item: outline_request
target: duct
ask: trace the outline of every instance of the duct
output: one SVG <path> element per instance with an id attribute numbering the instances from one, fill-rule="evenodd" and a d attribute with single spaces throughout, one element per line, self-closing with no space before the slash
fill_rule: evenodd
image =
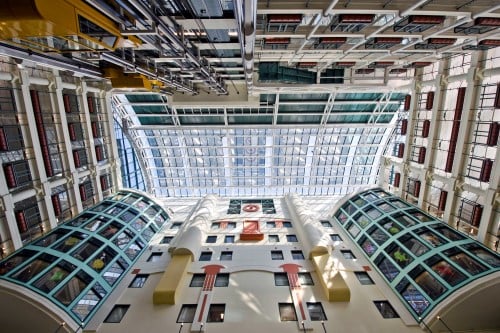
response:
<path id="1" fill-rule="evenodd" d="M 247 89 L 248 91 L 252 90 L 253 86 L 254 51 L 256 27 L 257 6 L 255 1 L 251 1 L 235 0 L 234 8 L 236 19 L 238 23 L 238 32 L 241 37 L 240 42 L 243 58 L 243 65 L 245 74 Z"/>
<path id="2" fill-rule="evenodd" d="M 46 54 L 37 53 L 30 50 L 26 50 L 5 44 L 0 43 L 0 54 L 19 59 L 37 63 L 42 63 L 46 66 L 58 69 L 59 70 L 68 70 L 88 77 L 102 79 L 101 71 L 95 70 L 88 67 L 83 67 L 83 63 L 72 60 L 67 58 L 63 59 L 59 59 Z"/>
<path id="3" fill-rule="evenodd" d="M 134 68 L 136 72 L 145 75 L 149 77 L 155 78 L 182 91 L 188 92 L 194 94 L 198 93 L 190 87 L 184 85 L 178 82 L 164 78 L 159 76 L 155 73 L 148 70 L 140 67 L 136 67 L 133 63 L 115 56 L 111 54 L 107 53 L 103 53 L 101 56 L 103 60 L 107 61 L 114 64 L 121 66 L 125 68 Z"/>
<path id="4" fill-rule="evenodd" d="M 147 8 L 141 3 L 136 0 L 129 0 L 130 4 L 135 8 L 148 19 L 156 23 L 160 37 L 162 37 L 161 34 L 163 34 L 174 44 L 176 48 L 182 49 L 187 58 L 197 66 L 195 67 L 200 67 L 202 69 L 201 73 L 206 76 L 206 80 L 209 82 L 215 83 L 215 89 L 221 94 L 227 94 L 227 90 L 219 83 L 212 76 L 208 71 L 204 70 L 204 66 L 200 62 L 198 58 L 193 55 L 191 51 L 170 29 L 164 22 L 160 20 Z"/>

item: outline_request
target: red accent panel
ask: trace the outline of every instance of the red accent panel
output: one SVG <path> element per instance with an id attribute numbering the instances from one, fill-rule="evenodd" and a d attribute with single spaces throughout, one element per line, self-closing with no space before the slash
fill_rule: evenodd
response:
<path id="1" fill-rule="evenodd" d="M 444 22 L 445 18 L 445 16 L 430 16 L 424 15 L 426 16 L 420 15 L 412 15 L 410 16 L 409 17 L 409 21 L 410 23 L 421 24 L 440 24 Z"/>
<path id="2" fill-rule="evenodd" d="M 87 97 L 87 101 L 89 112 L 90 113 L 95 113 L 94 105 L 93 102 L 93 98 L 90 96 Z"/>
<path id="3" fill-rule="evenodd" d="M 441 190 L 439 199 L 438 208 L 440 211 L 444 211 L 445 210 L 447 198 L 448 192 L 446 191 Z"/>
<path id="4" fill-rule="evenodd" d="M 0 149 L 1 151 L 5 151 L 8 150 L 7 139 L 6 141 L 5 133 L 3 127 L 0 127 Z"/>
<path id="5" fill-rule="evenodd" d="M 198 322 L 202 322 L 203 318 L 204 309 L 205 309 L 207 301 L 207 296 L 209 295 L 205 294 L 203 298 L 201 307 L 198 319 Z"/>
<path id="6" fill-rule="evenodd" d="M 446 45 L 450 45 L 455 43 L 457 39 L 451 38 L 429 38 L 428 40 L 428 44 L 435 44 Z"/>
<path id="7" fill-rule="evenodd" d="M 92 123 L 91 121 L 91 126 L 93 137 L 94 138 L 99 138 L 100 136 L 98 124 L 97 122 L 93 121 Z"/>
<path id="8" fill-rule="evenodd" d="M 243 231 L 240 235 L 240 240 L 247 240 L 256 241 L 263 240 L 265 235 L 261 233 L 259 227 L 259 222 L 257 221 L 244 221 L 243 224 Z"/>
<path id="9" fill-rule="evenodd" d="M 205 274 L 209 274 L 214 275 L 218 274 L 222 268 L 225 268 L 225 266 L 219 265 L 213 264 L 215 265 L 208 265 L 201 267 L 204 269 L 205 273 Z"/>
<path id="10" fill-rule="evenodd" d="M 245 212 L 256 212 L 260 210 L 260 209 L 259 205 L 255 204 L 247 204 L 241 208 Z"/>
<path id="11" fill-rule="evenodd" d="M 434 93 L 435 92 L 431 91 L 427 93 L 426 104 L 426 110 L 431 110 L 433 106 L 434 97 Z"/>
<path id="12" fill-rule="evenodd" d="M 283 220 L 275 220 L 275 224 L 276 228 L 283 228 Z"/>
<path id="13" fill-rule="evenodd" d="M 429 136 L 430 126 L 430 120 L 426 119 L 427 120 L 424 120 L 422 128 L 422 136 L 423 138 L 427 138 Z"/>
<path id="14" fill-rule="evenodd" d="M 479 227 L 480 222 L 481 220 L 483 209 L 482 205 L 476 204 L 473 209 L 471 219 L 471 224 L 475 227 Z"/>
<path id="15" fill-rule="evenodd" d="M 488 182 L 490 180 L 491 172 L 492 170 L 493 160 L 487 158 L 483 160 L 480 175 L 480 181 L 484 182 Z"/>
<path id="16" fill-rule="evenodd" d="M 296 274 L 299 272 L 299 268 L 301 267 L 303 267 L 297 264 L 284 264 L 278 267 L 284 269 L 282 270 L 288 274 Z"/>
<path id="17" fill-rule="evenodd" d="M 55 194 L 51 196 L 51 199 L 55 215 L 58 216 L 60 216 L 62 212 L 61 206 L 60 199 L 58 194 Z"/>
<path id="18" fill-rule="evenodd" d="M 377 37 L 374 39 L 374 43 L 377 44 L 399 44 L 402 42 L 402 38 L 394 37 Z"/>
<path id="19" fill-rule="evenodd" d="M 108 188 L 108 183 L 106 175 L 101 175 L 100 178 L 101 189 L 104 190 L 108 189 L 109 187 Z"/>
<path id="20" fill-rule="evenodd" d="M 17 184 L 15 177 L 14 170 L 12 164 L 5 164 L 3 167 L 6 180 L 8 188 L 14 188 L 18 185 Z"/>
<path id="21" fill-rule="evenodd" d="M 345 61 L 347 62 L 337 62 L 333 65 L 336 67 L 347 68 L 352 67 L 357 63 L 355 62 L 349 62 Z"/>
<path id="22" fill-rule="evenodd" d="M 297 23 L 297 24 L 302 22 L 302 14 L 271 14 L 269 15 L 268 16 L 268 23 Z"/>
<path id="23" fill-rule="evenodd" d="M 418 180 L 417 179 L 414 183 L 414 190 L 413 194 L 415 197 L 419 197 L 421 186 L 421 182 Z"/>
<path id="24" fill-rule="evenodd" d="M 63 97 L 64 106 L 66 114 L 67 113 L 71 113 L 70 98 L 71 97 L 67 94 L 64 94 Z"/>
<path id="25" fill-rule="evenodd" d="M 322 44 L 341 44 L 346 43 L 347 39 L 346 37 L 323 37 L 319 39 L 319 42 Z"/>
<path id="26" fill-rule="evenodd" d="M 423 164 L 425 160 L 426 148 L 424 147 L 420 147 L 419 149 L 418 162 L 419 164 Z"/>
<path id="27" fill-rule="evenodd" d="M 371 271 L 371 270 L 370 266 L 362 266 L 365 272 L 366 271 Z"/>
<path id="28" fill-rule="evenodd" d="M 460 124 L 463 107 L 465 96 L 466 87 L 462 87 L 458 89 L 456 106 L 454 116 L 451 135 L 450 140 L 449 147 L 445 169 L 446 172 L 451 172 L 456 149 L 456 146 L 458 139 Z"/>
<path id="29" fill-rule="evenodd" d="M 317 62 L 299 62 L 297 66 L 300 67 L 313 67 L 317 66 Z"/>
<path id="30" fill-rule="evenodd" d="M 497 87 L 494 103 L 494 107 L 496 108 L 500 108 L 500 82 L 499 84 L 498 82 Z"/>
<path id="31" fill-rule="evenodd" d="M 289 44 L 290 42 L 290 38 L 266 38 L 265 40 L 265 44 Z"/>
<path id="32" fill-rule="evenodd" d="M 487 26 L 500 26 L 500 18 L 485 17 L 481 17 L 476 19 L 475 18 L 474 25 Z"/>
<path id="33" fill-rule="evenodd" d="M 73 123 L 69 123 L 68 125 L 68 129 L 71 142 L 72 141 L 76 141 L 76 133 L 75 126 L 77 126 Z"/>
<path id="34" fill-rule="evenodd" d="M 406 135 L 407 131 L 408 120 L 406 119 L 402 119 L 401 123 L 400 134 L 402 135 Z"/>
<path id="35" fill-rule="evenodd" d="M 103 150 L 102 146 L 100 145 L 96 145 L 95 148 L 96 157 L 97 161 L 102 161 L 104 159 Z"/>
<path id="36" fill-rule="evenodd" d="M 342 23 L 370 23 L 374 20 L 374 15 L 372 14 L 340 14 L 339 17 L 339 22 Z"/>
<path id="37" fill-rule="evenodd" d="M 432 62 L 413 62 L 410 67 L 416 68 L 420 68 L 425 67 L 432 64 Z"/>
<path id="38" fill-rule="evenodd" d="M 24 212 L 22 211 L 16 211 L 15 214 L 17 225 L 20 233 L 24 233 L 24 232 L 28 231 L 28 227 Z"/>
<path id="39" fill-rule="evenodd" d="M 397 173 L 395 173 L 394 177 L 393 186 L 397 188 L 399 188 L 400 184 L 400 181 L 401 175 L 398 171 Z"/>
<path id="40" fill-rule="evenodd" d="M 80 184 L 79 186 L 79 190 L 81 198 L 82 202 L 83 201 L 87 200 L 87 195 L 85 189 L 85 184 Z"/>
<path id="41" fill-rule="evenodd" d="M 73 150 L 73 154 L 74 162 L 76 168 L 81 167 L 81 163 L 80 159 L 79 152 L 78 150 Z"/>
<path id="42" fill-rule="evenodd" d="M 404 154 L 405 144 L 403 143 L 399 143 L 398 147 L 398 151 L 397 156 L 398 158 L 402 158 Z"/>
<path id="43" fill-rule="evenodd" d="M 371 74 L 375 72 L 375 69 L 373 68 L 358 68 L 360 69 L 356 69 L 355 72 L 357 74 Z"/>
<path id="44" fill-rule="evenodd" d="M 483 39 L 485 40 L 481 40 L 478 44 L 479 45 L 492 46 L 496 47 L 500 46 L 500 40 L 490 39 Z"/>
<path id="45" fill-rule="evenodd" d="M 140 269 L 133 269 L 131 273 L 134 274 L 139 274 L 140 273 Z"/>
<path id="46" fill-rule="evenodd" d="M 404 111 L 408 111 L 410 110 L 411 102 L 411 95 L 407 95 L 405 96 L 404 105 Z"/>
<path id="47" fill-rule="evenodd" d="M 496 146 L 498 142 L 500 125 L 499 124 L 498 122 L 492 122 L 490 125 L 490 126 L 487 139 L 487 145 L 490 146 Z"/>

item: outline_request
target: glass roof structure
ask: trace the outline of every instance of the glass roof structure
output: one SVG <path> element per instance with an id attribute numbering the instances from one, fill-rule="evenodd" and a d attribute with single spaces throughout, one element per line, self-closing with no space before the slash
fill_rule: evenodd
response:
<path id="1" fill-rule="evenodd" d="M 261 94 L 257 107 L 220 105 L 204 107 L 183 105 L 178 107 L 163 95 L 152 93 L 131 93 L 115 94 L 112 103 L 115 117 L 130 140 L 144 169 L 144 175 L 147 191 L 158 197 L 198 197 L 213 193 L 223 196 L 281 195 L 292 192 L 302 195 L 340 195 L 352 192 L 358 187 L 376 183 L 380 160 L 394 125 L 397 114 L 405 95 L 391 91 L 360 93 L 321 92 Z M 127 163 L 122 160 L 122 167 Z"/>

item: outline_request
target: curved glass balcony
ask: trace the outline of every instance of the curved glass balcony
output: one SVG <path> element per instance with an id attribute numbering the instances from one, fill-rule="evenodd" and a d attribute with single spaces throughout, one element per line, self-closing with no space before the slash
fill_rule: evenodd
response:
<path id="1" fill-rule="evenodd" d="M 441 221 L 427 214 L 420 209 L 380 189 L 372 189 L 360 193 L 347 200 L 334 214 L 335 219 L 359 246 L 369 260 L 395 291 L 416 319 L 424 317 L 438 304 L 455 291 L 475 280 L 500 270 L 500 257 L 476 241 L 460 233 Z"/>
<path id="2" fill-rule="evenodd" d="M 85 324 L 112 291 L 117 282 L 122 278 L 144 250 L 153 236 L 169 219 L 167 212 L 155 202 L 143 194 L 127 190 L 121 191 L 59 226 L 42 238 L 26 246 L 0 262 L 0 279 L 5 280 L 29 289 L 43 296 L 62 309 L 79 324 Z"/>

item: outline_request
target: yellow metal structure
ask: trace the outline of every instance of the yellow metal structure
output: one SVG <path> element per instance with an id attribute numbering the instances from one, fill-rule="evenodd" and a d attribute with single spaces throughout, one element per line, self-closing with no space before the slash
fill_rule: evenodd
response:
<path id="1" fill-rule="evenodd" d="M 8 42 L 25 48 L 47 52 L 99 51 L 112 51 L 117 48 L 128 47 L 135 47 L 141 44 L 140 40 L 135 37 L 125 38 L 120 34 L 118 24 L 108 18 L 81 0 L 2 0 L 0 7 L 0 38 Z"/>
<path id="2" fill-rule="evenodd" d="M 137 73 L 123 73 L 123 70 L 120 68 L 104 68 L 103 73 L 103 77 L 110 79 L 113 88 L 122 89 L 144 89 L 150 91 L 154 91 L 158 92 L 165 87 L 164 83 L 158 80 L 152 79 L 147 78 L 145 75 Z"/>

